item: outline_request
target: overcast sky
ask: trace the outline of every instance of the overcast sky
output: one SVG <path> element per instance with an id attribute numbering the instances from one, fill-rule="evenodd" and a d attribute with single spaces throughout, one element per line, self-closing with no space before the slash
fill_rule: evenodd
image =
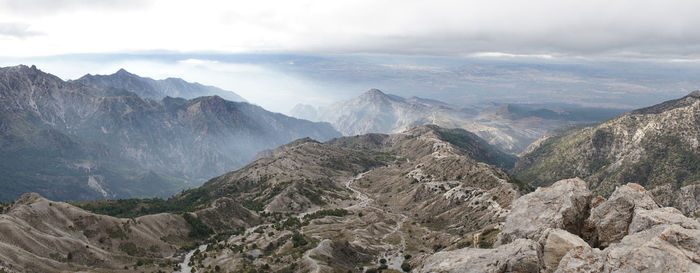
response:
<path id="1" fill-rule="evenodd" d="M 73 53 L 91 53 L 161 51 L 239 53 L 246 52 L 345 53 L 415 54 L 424 55 L 472 56 L 531 55 L 543 57 L 630 58 L 646 58 L 676 60 L 692 60 L 700 58 L 700 1 L 589 0 L 585 1 L 463 1 L 379 1 L 375 0 L 327 1 L 249 1 L 111 0 L 0 0 L 0 56 L 31 56 Z"/>

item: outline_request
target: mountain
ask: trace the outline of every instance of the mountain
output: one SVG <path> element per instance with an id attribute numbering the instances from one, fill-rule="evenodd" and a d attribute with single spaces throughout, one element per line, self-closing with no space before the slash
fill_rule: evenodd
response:
<path id="1" fill-rule="evenodd" d="M 129 91 L 110 87 L 98 88 L 75 81 L 66 82 L 35 67 L 18 66 L 0 69 L 0 133 L 0 174 L 0 200 L 16 199 L 22 193 L 35 191 L 54 200 L 87 200 L 91 199 L 160 196 L 168 196 L 182 189 L 195 186 L 209 178 L 245 165 L 260 151 L 280 145 L 301 137 L 311 137 L 323 141 L 340 135 L 329 124 L 309 122 L 266 111 L 260 107 L 246 103 L 227 101 L 217 96 L 188 99 L 166 97 L 158 101 L 140 97 Z"/>
<path id="2" fill-rule="evenodd" d="M 145 219 L 156 216 L 173 220 L 174 228 L 183 230 L 180 234 L 204 234 L 204 238 L 181 235 L 158 244 L 174 244 L 180 240 L 186 244 L 197 238 L 211 243 L 187 254 L 184 264 L 201 269 L 218 267 L 227 270 L 244 270 L 263 266 L 271 271 L 310 272 L 317 268 L 321 273 L 338 270 L 358 272 L 357 264 L 379 266 L 379 257 L 391 260 L 389 267 L 399 270 L 403 260 L 412 255 L 411 261 L 419 261 L 431 253 L 446 247 L 470 245 L 474 235 L 492 231 L 506 216 L 511 203 L 520 195 L 519 187 L 503 170 L 470 157 L 477 154 L 489 161 L 498 159 L 489 155 L 490 146 L 478 147 L 483 141 L 475 141 L 475 146 L 456 145 L 441 136 L 446 129 L 424 125 L 398 134 L 375 134 L 335 139 L 324 143 L 308 140 L 294 141 L 240 169 L 212 179 L 199 188 L 185 191 L 167 200 L 153 199 L 82 202 L 74 204 L 89 211 L 82 218 L 96 219 L 95 223 L 110 222 L 115 218 L 93 214 L 100 213 L 135 219 L 135 223 L 123 228 L 125 233 L 134 232 Z M 124 260 L 106 263 L 88 259 L 74 260 L 75 266 L 99 272 L 113 270 L 126 263 L 130 270 L 155 271 L 160 263 L 169 268 L 177 267 L 167 259 L 182 261 L 186 250 L 176 253 L 150 251 L 146 243 L 134 242 L 131 235 L 127 240 L 149 257 L 136 268 L 131 267 L 136 256 L 113 248 L 112 253 L 125 253 Z M 0 256 L 6 253 L 18 253 L 24 259 L 14 259 L 9 262 L 14 268 L 26 268 L 29 257 L 49 257 L 51 253 L 34 251 L 31 246 L 0 247 Z M 94 229 L 78 225 L 70 236 L 85 240 L 80 234 L 85 228 L 95 241 L 90 247 L 107 247 L 98 240 L 110 225 L 93 223 Z M 19 201 L 7 208 L 8 221 L 21 222 L 27 219 L 17 215 Z M 491 234 L 477 244 L 486 246 L 494 242 L 495 238 Z M 454 131 L 461 139 L 458 143 L 465 143 L 472 135 Z M 175 224 L 185 213 L 193 224 Z M 62 248 L 55 257 L 64 257 L 70 249 Z M 16 238 L 7 235 L 0 244 Z M 86 250 L 77 249 L 75 253 L 85 256 Z M 30 205 L 40 211 L 50 207 Z M 62 209 L 65 204 L 53 204 Z M 47 266 L 40 269 L 55 271 Z M 26 240 L 35 235 L 28 234 Z"/>
<path id="3" fill-rule="evenodd" d="M 212 86 L 208 86 L 197 83 L 193 83 L 187 82 L 179 78 L 170 78 L 159 80 L 143 77 L 130 73 L 123 69 L 119 69 L 116 73 L 109 75 L 94 75 L 88 74 L 74 81 L 86 85 L 102 89 L 108 87 L 127 90 L 134 93 L 143 98 L 148 98 L 158 100 L 168 97 L 176 97 L 190 99 L 205 96 L 218 96 L 226 100 L 240 102 L 245 102 L 246 100 L 234 92 L 225 90 Z"/>
<path id="4" fill-rule="evenodd" d="M 698 208 L 700 187 L 700 91 L 695 91 L 684 97 L 627 113 L 598 125 L 572 129 L 551 137 L 522 157 L 513 171 L 521 180 L 535 186 L 546 186 L 563 177 L 580 177 L 588 181 L 593 192 L 605 196 L 610 195 L 617 186 L 631 182 L 637 183 L 648 189 L 660 204 L 676 207 L 688 215 L 700 216 Z"/>
<path id="5" fill-rule="evenodd" d="M 338 138 L 325 142 L 301 139 L 265 153 L 257 160 L 240 169 L 212 179 L 199 188 L 185 191 L 169 199 L 138 199 L 68 203 L 50 201 L 35 194 L 27 194 L 11 204 L 4 204 L 0 220 L 0 269 L 6 272 L 51 272 L 74 271 L 107 272 L 218 272 L 374 272 L 384 270 L 391 272 L 524 272 L 606 272 L 631 271 L 635 268 L 651 268 L 665 272 L 692 271 L 698 268 L 692 256 L 698 254 L 697 240 L 700 230 L 700 222 L 684 216 L 674 208 L 661 208 L 640 185 L 630 184 L 618 187 L 609 198 L 594 198 L 585 181 L 576 178 L 563 180 L 526 194 L 530 189 L 487 161 L 501 164 L 493 149 L 464 131 L 421 125 L 398 134 L 370 134 Z"/>
<path id="6" fill-rule="evenodd" d="M 344 135 L 355 135 L 369 133 L 383 133 L 400 132 L 417 125 L 432 124 L 448 128 L 460 128 L 473 132 L 491 144 L 510 154 L 518 154 L 525 150 L 528 145 L 547 133 L 558 128 L 577 124 L 601 121 L 619 115 L 620 111 L 616 110 L 555 105 L 530 105 L 498 104 L 478 105 L 467 107 L 460 107 L 434 100 L 415 97 L 405 98 L 385 93 L 376 89 L 371 89 L 360 96 L 346 101 L 338 102 L 326 107 L 316 107 L 301 104 L 294 107 L 290 113 L 294 116 L 310 120 L 329 122 Z"/>

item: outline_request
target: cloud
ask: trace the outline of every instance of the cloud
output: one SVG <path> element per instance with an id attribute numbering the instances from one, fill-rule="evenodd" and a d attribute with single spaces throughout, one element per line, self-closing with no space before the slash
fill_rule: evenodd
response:
<path id="1" fill-rule="evenodd" d="M 0 44 L 0 53 L 20 55 L 43 55 L 94 52 L 126 52 L 160 50 L 180 52 L 274 52 L 346 54 L 362 53 L 379 54 L 473 56 L 495 58 L 530 57 L 541 58 L 547 56 L 554 57 L 700 59 L 700 17 L 695 14 L 700 8 L 700 1 L 680 0 L 655 1 L 647 0 L 588 1 L 556 0 L 525 1 L 517 0 L 481 1 L 449 0 L 422 1 L 400 0 L 373 1 L 369 0 L 229 1 L 201 0 L 196 2 L 181 0 L 124 1 L 60 0 L 0 0 L 0 17 L 29 24 L 46 35 L 25 41 Z M 42 15 L 37 18 L 25 16 L 34 13 Z"/>
<path id="2" fill-rule="evenodd" d="M 0 0 L 0 7 L 8 11 L 15 13 L 38 15 L 49 15 L 64 11 L 73 11 L 83 9 L 96 9 L 106 11 L 116 9 L 129 9 L 140 8 L 147 4 L 149 0 L 70 0 Z"/>
<path id="3" fill-rule="evenodd" d="M 28 24 L 16 23 L 0 23 L 0 36 L 3 36 L 15 38 L 23 38 L 32 36 L 41 35 L 42 33 L 35 31 L 30 30 L 30 26 Z"/>

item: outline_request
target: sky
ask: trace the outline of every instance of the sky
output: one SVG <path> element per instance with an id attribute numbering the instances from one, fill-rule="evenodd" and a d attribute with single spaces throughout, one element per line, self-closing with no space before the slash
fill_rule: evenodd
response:
<path id="1" fill-rule="evenodd" d="M 524 58 L 548 60 L 568 60 L 642 62 L 699 63 L 700 57 L 700 17 L 696 14 L 700 7 L 700 1 L 593 0 L 587 1 L 525 1 L 503 0 L 479 1 L 344 0 L 332 1 L 259 1 L 105 0 L 0 0 L 0 64 L 35 62 L 64 78 L 73 78 L 86 73 L 110 73 L 123 66 L 128 70 L 152 77 L 183 76 L 188 79 L 235 89 L 249 100 L 281 112 L 290 107 L 283 103 L 304 90 L 318 90 L 307 100 L 325 103 L 331 98 L 317 95 L 326 85 L 298 78 L 255 64 L 223 62 L 219 60 L 191 58 L 190 54 L 264 54 L 436 56 L 454 58 Z M 77 54 L 108 55 L 141 54 L 182 56 L 178 61 L 166 63 L 152 60 L 124 59 L 111 59 L 107 62 L 70 57 Z M 226 73 L 239 73 L 226 81 Z M 51 56 L 66 56 L 60 62 Z M 252 80 L 267 81 L 259 86 Z"/>

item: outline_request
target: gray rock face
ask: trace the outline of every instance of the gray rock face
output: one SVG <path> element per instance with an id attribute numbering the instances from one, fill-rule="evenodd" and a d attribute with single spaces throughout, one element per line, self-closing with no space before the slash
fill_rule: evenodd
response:
<path id="1" fill-rule="evenodd" d="M 651 196 L 651 194 L 638 184 L 632 183 L 618 187 L 607 201 L 602 202 L 591 210 L 589 218 L 585 221 L 583 235 L 593 246 L 607 247 L 612 243 L 620 241 L 624 236 L 628 234 L 628 229 L 636 210 L 644 210 L 655 209 L 659 207 Z"/>
<path id="2" fill-rule="evenodd" d="M 533 240 L 519 239 L 511 243 L 494 249 L 480 249 L 468 248 L 452 251 L 438 253 L 428 258 L 422 267 L 417 270 L 417 272 L 493 272 L 539 272 L 542 262 L 540 245 Z"/>
<path id="3" fill-rule="evenodd" d="M 549 187 L 539 188 L 534 192 L 523 196 L 513 203 L 511 212 L 507 217 L 502 231 L 499 235 L 499 243 L 506 244 L 520 238 L 539 240 L 543 232 L 549 228 L 559 228 L 575 234 L 579 234 L 584 220 L 588 212 L 591 193 L 588 189 L 586 182 L 578 178 L 558 181 Z"/>
<path id="4" fill-rule="evenodd" d="M 565 256 L 572 248 L 583 246 L 588 246 L 588 244 L 579 237 L 561 229 L 551 229 L 546 231 L 542 241 L 540 243 L 543 247 L 543 258 L 544 272 L 554 272 L 563 256 Z"/>
<path id="5" fill-rule="evenodd" d="M 687 229 L 695 229 L 700 230 L 700 223 L 696 220 L 685 217 L 679 210 L 671 207 L 666 207 L 650 210 L 638 210 L 636 211 L 628 228 L 628 233 L 633 234 L 641 231 L 646 230 L 658 225 L 669 224 L 675 224 Z"/>
<path id="6" fill-rule="evenodd" d="M 681 188 L 675 200 L 674 206 L 680 209 L 687 216 L 696 218 L 696 219 L 700 218 L 700 184 L 696 184 L 694 185 L 689 185 Z"/>
<path id="7" fill-rule="evenodd" d="M 684 228 L 678 225 L 659 225 L 647 230 L 624 237 L 620 243 L 614 243 L 602 251 L 585 246 L 575 248 L 562 259 L 556 272 L 560 273 L 571 272 L 700 272 L 700 230 Z"/>

